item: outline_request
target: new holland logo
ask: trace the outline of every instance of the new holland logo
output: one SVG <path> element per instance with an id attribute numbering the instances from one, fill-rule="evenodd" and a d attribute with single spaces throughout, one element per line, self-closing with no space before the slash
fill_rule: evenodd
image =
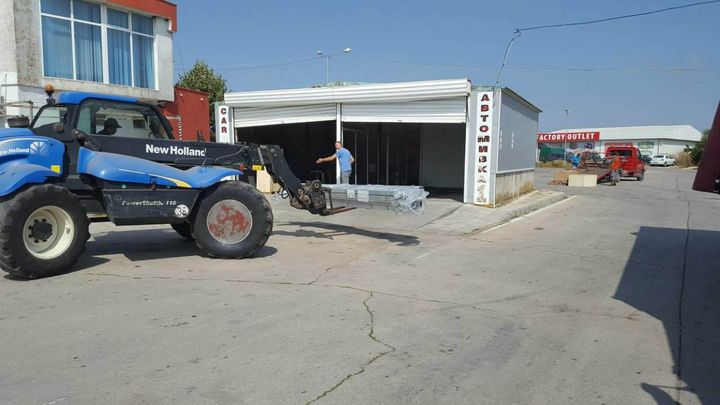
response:
<path id="1" fill-rule="evenodd" d="M 156 146 L 152 144 L 146 144 L 146 153 L 155 154 L 186 156 L 206 157 L 206 149 L 200 149 L 192 148 L 188 146 Z"/>
<path id="2" fill-rule="evenodd" d="M 44 156 L 48 156 L 49 154 L 49 147 L 47 143 L 45 142 L 36 141 L 32 143 L 31 144 L 29 148 L 31 153 L 37 155 Z"/>

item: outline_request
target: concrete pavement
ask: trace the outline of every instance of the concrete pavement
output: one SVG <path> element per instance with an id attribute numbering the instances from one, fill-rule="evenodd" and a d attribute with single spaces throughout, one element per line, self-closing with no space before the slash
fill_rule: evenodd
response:
<path id="1" fill-rule="evenodd" d="M 556 203 L 566 198 L 568 194 L 560 190 L 536 190 L 493 209 L 462 203 L 462 195 L 458 194 L 436 196 L 428 200 L 425 211 L 422 215 L 404 214 L 384 210 L 356 209 L 349 213 L 313 219 L 324 224 L 363 230 L 375 230 L 382 232 L 391 229 L 397 231 L 409 231 L 415 233 L 425 233 L 429 232 L 453 235 L 462 235 L 489 229 L 515 218 Z M 281 220 L 280 225 L 307 222 L 308 217 L 306 213 L 290 207 L 289 203 L 275 194 L 268 197 L 276 217 Z"/>
<path id="2" fill-rule="evenodd" d="M 138 230 L 99 225 L 76 272 L 28 283 L 0 278 L 0 360 L 0 402 L 9 404 L 44 403 L 431 403 L 473 404 L 542 403 L 652 404 L 657 403 L 718 403 L 720 280 L 716 264 L 720 258 L 720 196 L 689 192 L 693 172 L 653 167 L 643 182 L 625 181 L 618 186 L 589 189 L 547 188 L 574 194 L 572 198 L 498 228 L 466 235 L 439 232 L 429 227 L 396 226 L 390 219 L 349 225 L 333 223 L 295 211 L 277 209 L 275 234 L 257 258 L 239 261 L 208 260 L 166 226 Z M 550 180 L 551 172 L 539 172 L 538 187 Z"/>

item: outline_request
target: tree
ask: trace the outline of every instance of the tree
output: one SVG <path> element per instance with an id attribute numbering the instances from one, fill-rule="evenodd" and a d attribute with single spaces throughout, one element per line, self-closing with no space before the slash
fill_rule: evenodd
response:
<path id="1" fill-rule="evenodd" d="M 703 133 L 700 141 L 693 146 L 686 145 L 685 152 L 689 153 L 693 164 L 698 165 L 701 159 L 703 151 L 708 140 L 710 132 L 710 129 L 706 129 Z"/>
<path id="2" fill-rule="evenodd" d="M 182 87 L 208 93 L 209 102 L 210 128 L 212 132 L 215 127 L 215 118 L 214 103 L 224 101 L 224 95 L 228 90 L 226 81 L 221 75 L 216 73 L 202 60 L 196 60 L 193 68 L 181 75 L 176 85 Z"/>

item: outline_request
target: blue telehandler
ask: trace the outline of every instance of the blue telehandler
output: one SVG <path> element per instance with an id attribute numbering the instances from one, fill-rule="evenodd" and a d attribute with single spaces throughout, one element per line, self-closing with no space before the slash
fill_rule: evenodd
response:
<path id="1" fill-rule="evenodd" d="M 333 207 L 319 181 L 302 183 L 290 170 L 281 148 L 275 145 L 239 144 L 221 144 L 206 142 L 184 142 L 173 139 L 171 127 L 155 105 L 141 102 L 137 98 L 77 92 L 63 92 L 54 100 L 52 86 L 46 86 L 48 101 L 31 120 L 21 117 L 11 120 L 12 128 L 0 129 L 0 268 L 17 277 L 30 279 L 58 274 L 71 268 L 83 251 L 89 236 L 89 223 L 95 221 L 111 221 L 117 225 L 170 224 L 180 235 L 193 240 L 209 257 L 240 258 L 251 256 L 265 245 L 272 231 L 273 215 L 268 202 L 260 192 L 245 181 L 245 170 L 265 169 L 287 193 L 292 206 L 319 215 L 329 215 L 346 210 Z"/>

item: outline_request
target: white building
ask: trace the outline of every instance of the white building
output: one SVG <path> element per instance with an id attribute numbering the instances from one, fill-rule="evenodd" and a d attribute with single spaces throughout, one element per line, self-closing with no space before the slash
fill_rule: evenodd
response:
<path id="1" fill-rule="evenodd" d="M 538 134 L 538 143 L 553 144 L 560 147 L 564 145 L 571 151 L 583 149 L 589 142 L 594 150 L 602 152 L 609 146 L 618 145 L 631 145 L 637 147 L 643 155 L 669 154 L 674 155 L 683 151 L 686 146 L 691 146 L 700 141 L 702 133 L 690 125 L 667 125 L 665 126 L 643 126 L 575 129 L 565 129 L 545 134 Z M 550 136 L 549 134 L 566 134 L 570 136 L 567 141 Z M 579 135 L 583 135 L 580 140 L 576 140 L 570 135 Z"/>
<path id="2" fill-rule="evenodd" d="M 532 189 L 539 109 L 508 88 L 492 87 L 472 87 L 468 79 L 396 83 L 328 86 L 309 88 L 225 93 L 225 104 L 230 113 L 225 124 L 222 119 L 217 119 L 219 139 L 225 134 L 232 134 L 230 140 L 278 144 L 284 148 L 291 168 L 303 179 L 317 178 L 328 182 L 338 178 L 338 170 L 330 165 L 319 166 L 314 163 L 317 157 L 332 155 L 335 140 L 342 141 L 356 159 L 351 183 L 364 184 L 420 185 L 432 188 L 455 190 L 462 193 L 464 202 L 492 206 Z"/>
<path id="3" fill-rule="evenodd" d="M 21 114 L 29 116 L 46 102 L 43 87 L 51 83 L 58 91 L 69 90 L 133 96 L 153 101 L 174 99 L 172 37 L 177 28 L 176 4 L 161 0 L 0 0 L 0 36 L 2 43 L 0 50 L 0 127 L 5 126 L 7 117 Z"/>

